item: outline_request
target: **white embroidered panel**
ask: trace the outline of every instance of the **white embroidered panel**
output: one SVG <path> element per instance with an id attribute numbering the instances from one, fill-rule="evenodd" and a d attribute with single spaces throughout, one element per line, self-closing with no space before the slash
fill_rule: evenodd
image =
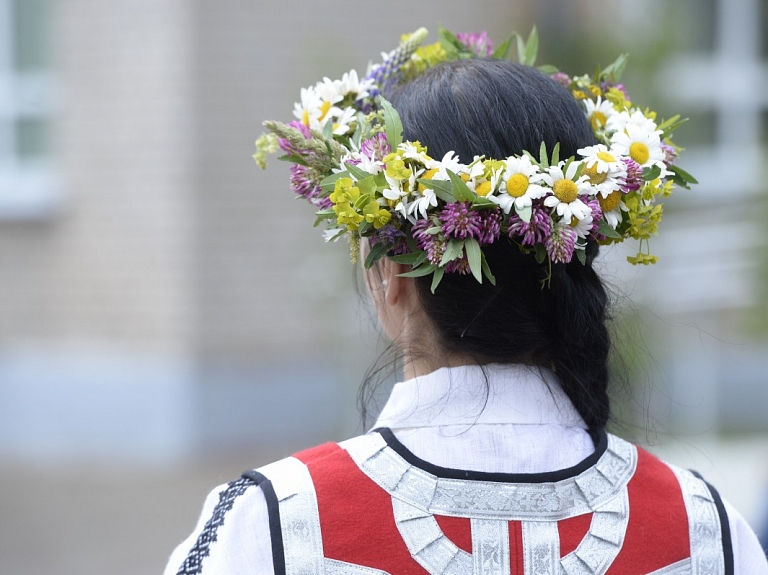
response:
<path id="1" fill-rule="evenodd" d="M 503 520 L 473 519 L 471 521 L 473 571 L 474 575 L 506 575 L 510 573 L 510 560 L 509 529 L 508 522 Z"/>
<path id="2" fill-rule="evenodd" d="M 647 575 L 691 575 L 691 562 L 690 558 L 675 563 L 664 568 L 654 571 Z"/>
<path id="3" fill-rule="evenodd" d="M 691 553 L 691 575 L 722 575 L 725 571 L 725 563 L 720 522 L 716 504 L 705 482 L 686 470 L 670 465 L 677 478 L 682 490 L 684 501 L 688 516 Z"/>
<path id="4" fill-rule="evenodd" d="M 390 575 L 388 572 L 380 570 L 326 558 L 324 560 L 324 571 L 325 575 Z"/>
<path id="5" fill-rule="evenodd" d="M 321 531 L 316 495 L 313 483 L 306 465 L 297 459 L 290 457 L 259 469 L 259 472 L 272 482 L 279 505 L 286 569 L 287 575 L 323 575 L 325 571 Z"/>
<path id="6" fill-rule="evenodd" d="M 560 556 L 560 543 L 557 522 L 535 521 L 527 521 L 522 523 L 522 534 L 524 554 L 524 575 L 544 575 L 555 574 L 559 572 Z"/>
<path id="7" fill-rule="evenodd" d="M 369 434 L 346 441 L 341 444 L 365 474 L 393 496 L 432 514 L 462 517 L 507 520 L 560 520 L 591 512 L 613 498 L 626 486 L 636 469 L 637 451 L 633 445 L 609 434 L 608 448 L 595 465 L 574 477 L 551 483 L 506 483 L 486 481 L 440 478 L 414 466 L 388 446 L 380 434 Z"/>

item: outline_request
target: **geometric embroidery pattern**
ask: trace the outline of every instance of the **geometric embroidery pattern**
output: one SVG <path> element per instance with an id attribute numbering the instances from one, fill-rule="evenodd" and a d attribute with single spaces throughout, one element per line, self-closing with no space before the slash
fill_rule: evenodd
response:
<path id="1" fill-rule="evenodd" d="M 199 575 L 202 571 L 202 562 L 210 553 L 210 545 L 216 541 L 218 529 L 224 524 L 226 514 L 231 510 L 237 497 L 241 496 L 248 488 L 258 484 L 252 479 L 246 478 L 241 478 L 229 483 L 226 489 L 219 494 L 219 501 L 214 510 L 211 517 L 207 522 L 185 560 L 179 569 L 176 575 Z"/>

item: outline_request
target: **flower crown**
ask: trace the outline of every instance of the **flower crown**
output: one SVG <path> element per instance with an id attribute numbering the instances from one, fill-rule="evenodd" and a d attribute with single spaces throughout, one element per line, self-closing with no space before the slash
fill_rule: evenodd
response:
<path id="1" fill-rule="evenodd" d="M 486 34 L 454 34 L 442 28 L 438 43 L 422 46 L 428 32 L 423 28 L 403 37 L 400 46 L 388 54 L 361 79 L 354 69 L 336 81 L 325 78 L 314 86 L 302 89 L 292 123 L 264 122 L 269 132 L 257 139 L 255 161 L 264 169 L 267 154 L 282 149 L 281 159 L 291 163 L 290 189 L 318 208 L 316 226 L 324 221 L 326 241 L 349 237 L 353 263 L 358 258 L 360 237 L 367 237 L 371 247 L 364 263 L 367 269 L 384 256 L 413 268 L 403 276 L 415 277 L 433 274 L 433 292 L 445 273 L 473 274 L 478 281 L 496 282 L 481 248 L 498 241 L 513 241 L 524 252 L 533 252 L 539 264 L 568 263 L 575 257 L 585 264 L 587 241 L 609 244 L 632 238 L 640 241 L 638 255 L 626 258 L 633 264 L 652 264 L 659 259 L 648 251 L 648 239 L 656 233 L 663 211 L 657 200 L 670 195 L 676 183 L 686 188 L 697 180 L 674 164 L 680 149 L 671 142 L 670 135 L 683 122 L 678 115 L 658 124 L 656 113 L 633 105 L 623 85 L 618 82 L 627 62 L 626 54 L 593 76 L 570 77 L 549 65 L 538 68 L 566 88 L 581 105 L 599 143 L 578 150 L 579 157 L 559 158 L 559 144 L 549 151 L 543 142 L 539 150 L 499 159 L 476 157 L 466 165 L 451 151 L 439 160 L 429 156 L 427 148 L 416 141 L 403 141 L 401 119 L 383 95 L 441 62 L 478 57 L 505 58 L 514 40 L 521 64 L 534 66 L 539 42 L 535 26 L 527 40 L 515 34 L 494 50 Z"/>

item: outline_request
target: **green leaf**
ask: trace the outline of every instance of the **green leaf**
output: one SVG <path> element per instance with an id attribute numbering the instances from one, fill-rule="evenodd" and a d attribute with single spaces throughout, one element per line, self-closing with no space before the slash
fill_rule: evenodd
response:
<path id="1" fill-rule="evenodd" d="M 619 81 L 627 65 L 628 61 L 629 55 L 625 53 L 618 56 L 617 59 L 603 70 L 601 75 L 604 77 L 609 78 L 615 82 Z"/>
<path id="2" fill-rule="evenodd" d="M 450 30 L 440 27 L 438 31 L 441 43 L 445 49 L 446 45 L 452 48 L 457 52 L 463 52 L 468 51 L 466 47 Z"/>
<path id="3" fill-rule="evenodd" d="M 403 139 L 402 133 L 403 129 L 402 123 L 398 113 L 386 99 L 379 95 L 376 100 L 378 105 L 382 108 L 384 114 L 385 126 L 385 130 L 388 142 L 393 152 L 402 143 Z"/>
<path id="4" fill-rule="evenodd" d="M 426 260 L 427 254 L 425 251 L 419 251 L 419 252 L 397 255 L 393 256 L 390 258 L 393 262 L 405 265 L 410 265 L 414 267 L 417 267 Z"/>
<path id="5" fill-rule="evenodd" d="M 560 142 L 558 141 L 555 145 L 553 150 L 552 152 L 551 161 L 551 165 L 555 165 L 555 166 L 559 163 L 560 159 L 559 154 L 560 156 Z"/>
<path id="6" fill-rule="evenodd" d="M 428 188 L 435 191 L 436 196 L 447 203 L 452 203 L 456 201 L 453 195 L 453 185 L 450 181 L 442 180 L 433 180 L 420 178 L 416 180 Z"/>
<path id="7" fill-rule="evenodd" d="M 433 276 L 433 280 L 431 286 L 431 292 L 434 294 L 438 286 L 442 279 L 445 272 L 444 268 L 438 267 L 435 271 Z"/>
<path id="8" fill-rule="evenodd" d="M 357 187 L 360 189 L 361 197 L 366 196 L 372 197 L 376 189 L 376 185 L 375 178 L 370 175 L 367 177 L 362 179 L 357 182 Z"/>
<path id="9" fill-rule="evenodd" d="M 507 40 L 502 43 L 494 50 L 492 54 L 492 58 L 497 59 L 503 60 L 507 58 L 510 46 L 513 40 L 516 36 L 516 34 L 512 34 Z"/>
<path id="10" fill-rule="evenodd" d="M 308 165 L 306 161 L 303 157 L 298 154 L 287 154 L 279 156 L 275 159 L 282 161 L 289 162 L 306 166 Z"/>
<path id="11" fill-rule="evenodd" d="M 522 36 L 518 34 L 515 34 L 517 50 L 519 63 L 525 64 L 525 59 L 526 45 L 524 40 Z"/>
<path id="12" fill-rule="evenodd" d="M 399 277 L 422 277 L 430 274 L 434 272 L 438 267 L 432 264 L 427 265 L 423 265 L 409 272 L 405 272 L 397 275 Z"/>
<path id="13" fill-rule="evenodd" d="M 328 120 L 324 126 L 322 131 L 323 137 L 326 141 L 332 139 L 333 137 L 333 122 L 329 120 Z"/>
<path id="14" fill-rule="evenodd" d="M 326 192 L 330 192 L 334 191 L 336 181 L 342 178 L 348 177 L 350 176 L 349 172 L 345 171 L 344 172 L 340 172 L 327 177 L 320 182 L 320 187 Z"/>
<path id="15" fill-rule="evenodd" d="M 347 170 L 354 178 L 356 180 L 360 181 L 372 176 L 371 174 L 350 163 L 346 163 L 345 166 Z"/>
<path id="16" fill-rule="evenodd" d="M 541 264 L 545 261 L 548 256 L 545 246 L 539 244 L 534 245 L 535 253 L 535 258 L 537 263 Z"/>
<path id="17" fill-rule="evenodd" d="M 598 233 L 610 238 L 615 239 L 622 239 L 622 236 L 617 232 L 602 218 L 599 224 Z"/>
<path id="18" fill-rule="evenodd" d="M 550 167 L 547 151 L 547 147 L 545 142 L 542 142 L 540 147 L 539 156 L 539 163 L 541 167 L 546 169 Z"/>
<path id="19" fill-rule="evenodd" d="M 467 258 L 472 273 L 479 283 L 482 283 L 482 252 L 478 242 L 473 238 L 467 238 L 464 242 Z"/>
<path id="20" fill-rule="evenodd" d="M 697 179 L 689 173 L 682 169 L 677 166 L 672 166 L 668 169 L 675 174 L 681 177 L 685 182 L 695 184 L 699 183 Z"/>
<path id="21" fill-rule="evenodd" d="M 582 265 L 586 265 L 586 250 L 584 249 L 578 249 L 578 247 L 575 251 L 576 255 L 578 259 Z"/>
<path id="22" fill-rule="evenodd" d="M 661 174 L 661 169 L 657 164 L 652 167 L 646 167 L 643 171 L 643 181 L 652 181 L 658 178 Z"/>
<path id="23" fill-rule="evenodd" d="M 524 52 L 525 58 L 522 64 L 529 66 L 534 66 L 537 56 L 539 45 L 539 39 L 536 26 L 534 25 L 530 33 L 526 43 Z"/>
<path id="24" fill-rule="evenodd" d="M 689 118 L 684 118 L 676 121 L 668 125 L 663 128 L 658 128 L 663 130 L 663 131 L 660 137 L 663 140 L 667 139 L 675 130 L 687 122 Z"/>
<path id="25" fill-rule="evenodd" d="M 464 245 L 461 240 L 452 239 L 448 243 L 444 252 L 441 260 L 439 266 L 444 266 L 448 263 L 462 256 Z"/>
<path id="26" fill-rule="evenodd" d="M 364 265 L 365 269 L 370 269 L 374 264 L 377 261 L 386 255 L 390 248 L 391 247 L 383 242 L 375 243 L 371 248 L 367 256 Z"/>
<path id="27" fill-rule="evenodd" d="M 317 227 L 322 221 L 335 218 L 336 214 L 331 210 L 327 210 L 323 211 L 319 211 L 315 213 L 317 217 L 313 227 Z"/>
<path id="28" fill-rule="evenodd" d="M 482 270 L 484 275 L 489 281 L 492 285 L 496 286 L 496 281 L 495 277 L 492 273 L 486 259 L 484 253 L 482 256 Z"/>
<path id="29" fill-rule="evenodd" d="M 532 216 L 532 206 L 526 206 L 526 207 L 519 209 L 515 206 L 515 210 L 520 219 L 526 223 L 530 223 Z"/>
<path id="30" fill-rule="evenodd" d="M 456 201 L 472 201 L 475 195 L 460 177 L 450 170 L 446 170 L 453 184 L 452 194 Z"/>
<path id="31" fill-rule="evenodd" d="M 497 204 L 494 203 L 487 198 L 482 196 L 476 196 L 472 201 L 473 207 L 478 208 L 486 208 L 495 207 Z"/>
<path id="32" fill-rule="evenodd" d="M 559 72 L 558 68 L 552 65 L 543 65 L 537 67 L 538 70 L 547 75 L 551 76 Z"/>

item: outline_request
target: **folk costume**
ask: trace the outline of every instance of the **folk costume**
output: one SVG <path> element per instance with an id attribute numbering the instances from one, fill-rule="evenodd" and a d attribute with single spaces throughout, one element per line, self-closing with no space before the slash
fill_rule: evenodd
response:
<path id="1" fill-rule="evenodd" d="M 172 553 L 165 575 L 400 574 L 606 574 L 611 575 L 690 574 L 768 575 L 768 565 L 756 538 L 744 519 L 695 473 L 662 462 L 647 452 L 602 430 L 589 430 L 549 371 L 526 367 L 494 365 L 447 368 L 397 384 L 373 431 L 339 444 L 326 444 L 244 474 L 242 478 L 211 492 L 195 532 Z"/>

